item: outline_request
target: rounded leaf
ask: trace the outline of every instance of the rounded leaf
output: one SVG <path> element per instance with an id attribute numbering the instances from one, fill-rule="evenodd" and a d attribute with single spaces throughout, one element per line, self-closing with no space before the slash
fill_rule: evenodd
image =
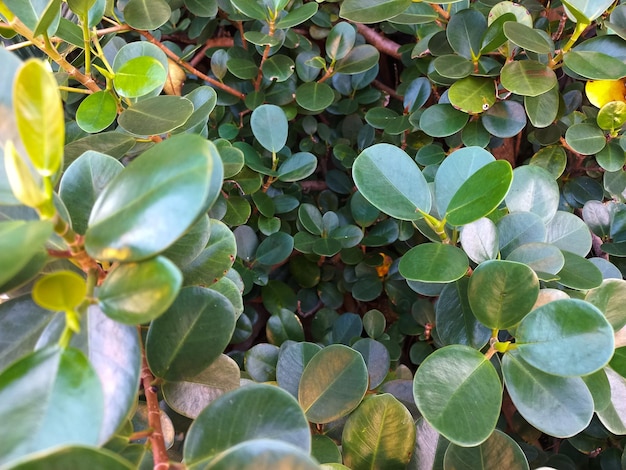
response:
<path id="1" fill-rule="evenodd" d="M 626 313 L 623 308 L 626 303 L 626 282 L 622 279 L 605 279 L 600 286 L 588 291 L 585 297 L 586 301 L 592 304 L 602 311 L 607 319 L 613 327 L 615 331 L 622 329 L 626 324 Z"/>
<path id="2" fill-rule="evenodd" d="M 78 468 L 86 466 L 91 470 L 132 470 L 134 467 L 129 461 L 123 458 L 118 454 L 106 449 L 86 446 L 73 445 L 71 446 L 65 446 L 45 452 L 39 452 L 17 462 L 12 464 L 10 468 L 13 470 L 43 470 L 67 468 Z"/>
<path id="3" fill-rule="evenodd" d="M 287 141 L 288 131 L 288 120 L 283 110 L 278 106 L 270 104 L 265 104 L 256 108 L 252 113 L 250 120 L 250 126 L 253 133 L 259 144 L 269 151 L 276 153 L 284 147 Z"/>
<path id="4" fill-rule="evenodd" d="M 154 97 L 148 98 L 141 101 L 128 108 L 119 115 L 118 124 L 124 129 L 130 133 L 139 136 L 147 136 L 164 134 L 170 132 L 186 123 L 194 111 L 194 107 L 191 101 L 186 98 L 175 96 L 158 95 Z"/>
<path id="5" fill-rule="evenodd" d="M 502 366 L 502 371 L 507 390 L 515 406 L 524 419 L 536 428 L 550 435 L 563 438 L 570 437 L 584 430 L 590 422 L 594 411 L 594 404 L 592 396 L 584 382 L 580 377 L 559 377 L 539 370 L 532 366 L 522 359 L 521 351 L 513 351 L 504 355 Z"/>
<path id="6" fill-rule="evenodd" d="M 540 216 L 545 223 L 549 222 L 558 210 L 560 194 L 558 185 L 553 176 L 541 167 L 533 165 L 524 165 L 513 170 L 513 181 L 505 199 L 508 209 L 512 212 L 532 212 Z"/>
<path id="7" fill-rule="evenodd" d="M 57 271 L 40 277 L 35 283 L 32 292 L 33 300 L 40 306 L 46 309 L 54 311 L 66 311 L 76 309 L 84 300 L 87 292 L 86 281 L 82 276 L 72 271 Z"/>
<path id="8" fill-rule="evenodd" d="M 402 256 L 398 267 L 400 274 L 409 280 L 433 283 L 446 283 L 455 281 L 465 275 L 469 266 L 469 260 L 463 251 L 457 247 L 452 245 L 437 243 L 424 243 L 412 248 Z"/>
<path id="9" fill-rule="evenodd" d="M 396 218 L 403 220 L 417 220 L 423 216 L 418 211 L 429 213 L 431 206 L 431 194 L 426 181 L 418 166 L 404 151 L 397 147 L 389 144 L 377 144 L 365 149 L 357 158 L 352 167 L 354 181 L 359 191 L 369 202 L 380 210 Z"/>
<path id="10" fill-rule="evenodd" d="M 147 322 L 156 318 L 166 311 L 176 298 L 182 284 L 182 274 L 173 262 L 164 257 L 159 256 L 148 260 L 137 262 L 121 264 L 109 273 L 97 292 L 99 306 L 108 317 L 120 322 L 133 325 Z"/>
<path id="11" fill-rule="evenodd" d="M 575 151 L 583 155 L 590 155 L 595 154 L 602 150 L 606 144 L 606 138 L 602 130 L 597 125 L 586 123 L 579 123 L 573 125 L 568 128 L 565 134 L 565 138 L 568 145 Z"/>
<path id="12" fill-rule="evenodd" d="M 529 465 L 525 454 L 516 441 L 497 428 L 492 435 L 484 442 L 478 446 L 474 447 L 462 447 L 455 444 L 450 444 L 447 449 L 443 461 L 444 468 L 470 468 L 474 470 L 494 470 L 504 468 L 508 470 L 529 470 Z"/>
<path id="13" fill-rule="evenodd" d="M 154 30 L 166 23 L 170 19 L 171 11 L 169 4 L 163 0 L 129 0 L 123 11 L 125 21 L 134 28 L 140 30 Z"/>
<path id="14" fill-rule="evenodd" d="M 573 376 L 588 375 L 605 366 L 612 357 L 614 349 L 613 329 L 600 310 L 588 302 L 576 299 L 564 299 L 551 302 L 536 308 L 522 320 L 516 330 L 516 343 L 519 356 L 531 365 L 549 374 L 566 377 Z"/>
<path id="15" fill-rule="evenodd" d="M 524 108 L 520 103 L 510 100 L 497 102 L 487 111 L 481 115 L 481 121 L 486 130 L 494 136 L 502 138 L 507 138 L 515 136 L 525 127 L 527 122 L 526 115 Z"/>
<path id="16" fill-rule="evenodd" d="M 489 109 L 496 102 L 495 89 L 494 84 L 492 79 L 481 77 L 470 76 L 457 81 L 450 87 L 448 96 L 451 104 L 456 108 L 467 113 L 474 114 L 479 114 Z"/>
<path id="17" fill-rule="evenodd" d="M 354 470 L 380 468 L 402 470 L 406 468 L 415 444 L 415 427 L 412 416 L 405 406 L 390 394 L 385 393 L 367 398 L 349 417 L 344 427 L 342 435 L 342 450 L 345 464 Z"/>
<path id="18" fill-rule="evenodd" d="M 298 394 L 299 384 L 304 369 L 313 356 L 319 352 L 322 348 L 317 344 L 305 342 L 299 342 L 283 346 L 280 351 L 276 368 L 276 378 L 279 386 L 287 391 L 297 398 Z"/>
<path id="19" fill-rule="evenodd" d="M 87 96 L 81 103 L 76 112 L 76 121 L 79 127 L 86 132 L 91 133 L 96 133 L 101 131 L 108 127 L 114 121 L 117 116 L 117 104 L 115 98 L 108 92 L 104 91 L 100 91 Z"/>
<path id="20" fill-rule="evenodd" d="M 335 95 L 332 89 L 328 84 L 315 82 L 314 81 L 301 84 L 297 89 L 295 95 L 296 102 L 303 108 L 309 111 L 316 112 L 324 110 L 334 103 Z"/>
<path id="21" fill-rule="evenodd" d="M 322 349 L 310 360 L 304 370 L 300 381 L 298 393 L 298 400 L 309 421 L 322 424 L 330 422 L 348 414 L 356 408 L 364 397 L 368 387 L 368 375 L 367 368 L 361 354 L 345 345 L 335 344 Z"/>
<path id="22" fill-rule="evenodd" d="M 243 442 L 224 451 L 203 468 L 207 470 L 273 470 L 279 468 L 296 468 L 300 470 L 318 470 L 319 466 L 316 461 L 305 452 L 291 444 L 272 439 L 261 438 Z"/>
<path id="23" fill-rule="evenodd" d="M 122 63 L 115 71 L 114 85 L 117 92 L 120 96 L 128 98 L 136 98 L 147 94 L 163 86 L 167 77 L 167 71 L 158 59 L 150 56 L 139 56 Z"/>
<path id="24" fill-rule="evenodd" d="M 506 329 L 515 325 L 531 311 L 537 299 L 539 292 L 539 281 L 534 271 L 524 264 L 511 261 L 495 260 L 490 260 L 482 263 L 475 269 L 469 281 L 468 298 L 473 313 L 480 322 L 491 329 Z"/>
<path id="25" fill-rule="evenodd" d="M 229 300 L 221 294 L 211 289 L 195 286 L 183 288 L 174 302 L 166 312 L 151 323 L 146 342 L 146 356 L 151 369 L 155 376 L 171 380 L 185 380 L 198 374 L 218 358 L 227 346 L 234 331 L 236 319 L 233 307 Z"/>
<path id="26" fill-rule="evenodd" d="M 13 221 L 0 221 L 0 265 L 3 267 L 0 271 L 0 287 L 10 280 L 21 271 L 37 253 L 42 252 L 46 242 L 53 232 L 53 224 L 49 221 L 28 221 L 17 220 Z"/>
<path id="27" fill-rule="evenodd" d="M 475 446 L 482 443 L 492 434 L 499 416 L 502 399 L 502 386 L 496 370 L 486 357 L 478 351 L 467 346 L 451 345 L 440 349 L 429 355 L 419 367 L 414 378 L 413 391 L 415 401 L 424 418 L 442 435 L 453 443 L 465 447 Z"/>
<path id="28" fill-rule="evenodd" d="M 489 259 L 494 259 L 498 256 L 499 250 L 498 232 L 495 223 L 487 218 L 482 218 L 464 226 L 461 232 L 460 240 L 464 251 L 471 260 L 478 264 Z"/>
<path id="29" fill-rule="evenodd" d="M 306 452 L 310 452 L 311 444 L 311 436 L 308 423 L 297 401 L 287 392 L 275 386 L 260 384 L 251 384 L 227 393 L 215 400 L 203 410 L 190 427 L 186 437 L 183 452 L 185 463 L 190 466 L 207 463 L 224 451 L 238 444 L 256 439 L 269 438 L 288 443 Z"/>
<path id="30" fill-rule="evenodd" d="M 537 96 L 548 91 L 557 85 L 557 79 L 553 70 L 547 66 L 539 62 L 532 60 L 519 60 L 506 63 L 501 72 L 501 82 L 504 87 L 514 93 L 524 96 Z"/>
<path id="31" fill-rule="evenodd" d="M 419 126 L 423 132 L 433 137 L 446 137 L 456 133 L 462 129 L 469 119 L 469 114 L 456 109 L 451 104 L 436 104 L 426 108 L 420 117 Z"/>
<path id="32" fill-rule="evenodd" d="M 134 261 L 150 257 L 165 249 L 182 236 L 207 207 L 207 199 L 212 198 L 215 191 L 221 189 L 222 166 L 215 145 L 197 135 L 185 134 L 172 137 L 152 147 L 134 160 L 101 192 L 95 203 L 89 219 L 89 227 L 85 236 L 85 246 L 90 256 L 100 260 Z M 172 158 L 184 149 L 184 159 Z M 146 221 L 149 221 L 149 236 L 146 236 Z M 219 187 L 214 187 L 219 180 Z"/>

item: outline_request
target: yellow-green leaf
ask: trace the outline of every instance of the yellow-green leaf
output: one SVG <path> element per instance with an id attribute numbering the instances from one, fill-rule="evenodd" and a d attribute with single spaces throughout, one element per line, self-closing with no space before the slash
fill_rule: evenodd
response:
<path id="1" fill-rule="evenodd" d="M 46 309 L 56 311 L 68 311 L 74 309 L 83 302 L 87 291 L 85 279 L 77 273 L 70 271 L 57 271 L 43 276 L 34 284 L 32 292 L 33 300 L 40 306 Z"/>
<path id="2" fill-rule="evenodd" d="M 29 59 L 17 71 L 14 83 L 13 103 L 18 130 L 24 146 L 33 165 L 43 176 L 53 176 L 60 168 L 63 161 L 63 151 L 65 132 L 65 123 L 61 99 L 56 80 L 51 72 L 44 62 L 36 59 Z"/>
<path id="3" fill-rule="evenodd" d="M 12 142 L 8 141 L 5 147 L 5 170 L 14 196 L 23 204 L 30 207 L 35 208 L 41 207 L 51 200 L 51 195 L 47 195 L 43 188 L 41 177 L 33 173 L 23 158 L 19 155 Z"/>

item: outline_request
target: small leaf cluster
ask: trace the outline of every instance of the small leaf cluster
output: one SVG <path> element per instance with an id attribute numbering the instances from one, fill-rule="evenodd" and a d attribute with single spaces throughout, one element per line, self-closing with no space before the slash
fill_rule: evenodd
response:
<path id="1" fill-rule="evenodd" d="M 618 468 L 625 466 L 626 406 L 626 280 L 626 5 L 614 0 L 506 1 L 318 0 L 13 0 L 0 2 L 0 110 L 0 432 L 0 467 L 10 469 L 84 468 L 303 469 Z"/>

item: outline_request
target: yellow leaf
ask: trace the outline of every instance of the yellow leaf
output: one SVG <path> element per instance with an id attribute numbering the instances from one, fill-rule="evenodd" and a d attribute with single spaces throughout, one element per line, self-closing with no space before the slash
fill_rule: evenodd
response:
<path id="1" fill-rule="evenodd" d="M 593 105 L 599 108 L 612 101 L 625 101 L 626 91 L 626 87 L 622 78 L 618 80 L 604 80 L 588 81 L 586 84 L 585 89 L 588 99 Z"/>
<path id="2" fill-rule="evenodd" d="M 54 311 L 72 311 L 82 303 L 87 293 L 86 281 L 83 277 L 76 273 L 71 271 L 58 271 L 45 275 L 38 279 L 33 286 L 32 295 L 34 302 L 43 308 Z"/>
<path id="3" fill-rule="evenodd" d="M 32 171 L 24 160 L 18 153 L 11 141 L 7 141 L 4 151 L 5 155 L 5 170 L 14 196 L 24 205 L 34 208 L 44 205 L 51 197 L 46 194 L 41 177 Z"/>
<path id="4" fill-rule="evenodd" d="M 56 80 L 46 63 L 37 59 L 28 59 L 17 71 L 14 82 L 13 99 L 17 127 L 25 149 L 35 169 L 43 176 L 53 176 L 62 166 L 63 158 L 65 131 L 65 124 L 61 97 Z"/>

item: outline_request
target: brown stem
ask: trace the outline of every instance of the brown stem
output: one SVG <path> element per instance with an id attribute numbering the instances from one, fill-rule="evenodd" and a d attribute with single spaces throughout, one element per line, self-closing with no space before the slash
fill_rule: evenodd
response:
<path id="1" fill-rule="evenodd" d="M 147 39 L 150 42 L 158 47 L 171 59 L 192 74 L 216 87 L 226 92 L 243 100 L 245 99 L 245 94 L 237 90 L 206 75 L 188 63 L 184 61 L 154 37 L 150 32 L 138 30 L 136 31 Z"/>
<path id="2" fill-rule="evenodd" d="M 401 55 L 398 51 L 400 45 L 377 32 L 373 29 L 365 25 L 357 23 L 357 31 L 365 38 L 367 42 L 376 47 L 377 50 L 389 56 L 399 60 Z"/>
<path id="3" fill-rule="evenodd" d="M 148 412 L 148 423 L 152 431 L 149 436 L 153 454 L 155 470 L 166 470 L 170 468 L 169 457 L 166 450 L 161 424 L 161 418 L 156 386 L 153 386 L 154 377 L 149 368 L 144 350 L 142 355 L 143 359 L 141 374 L 141 378 L 144 390 Z"/>
<path id="4" fill-rule="evenodd" d="M 127 32 L 132 30 L 133 29 L 129 26 L 125 25 L 118 25 L 107 28 L 104 28 L 96 31 L 97 36 L 105 36 L 103 35 L 119 32 Z"/>
<path id="5" fill-rule="evenodd" d="M 232 37 L 220 37 L 216 38 L 211 38 L 207 40 L 203 46 L 193 58 L 188 63 L 194 67 L 198 66 L 198 63 L 204 59 L 206 51 L 211 48 L 230 48 L 234 46 L 234 41 Z"/>
<path id="6" fill-rule="evenodd" d="M 448 20 L 450 16 L 449 12 L 440 6 L 440 5 L 431 3 L 430 5 L 440 16 L 446 20 Z"/>
<path id="7" fill-rule="evenodd" d="M 397 100 L 402 101 L 403 97 L 397 93 L 394 89 L 386 85 L 380 81 L 375 79 L 372 83 L 375 87 L 384 92 L 393 98 Z"/>

